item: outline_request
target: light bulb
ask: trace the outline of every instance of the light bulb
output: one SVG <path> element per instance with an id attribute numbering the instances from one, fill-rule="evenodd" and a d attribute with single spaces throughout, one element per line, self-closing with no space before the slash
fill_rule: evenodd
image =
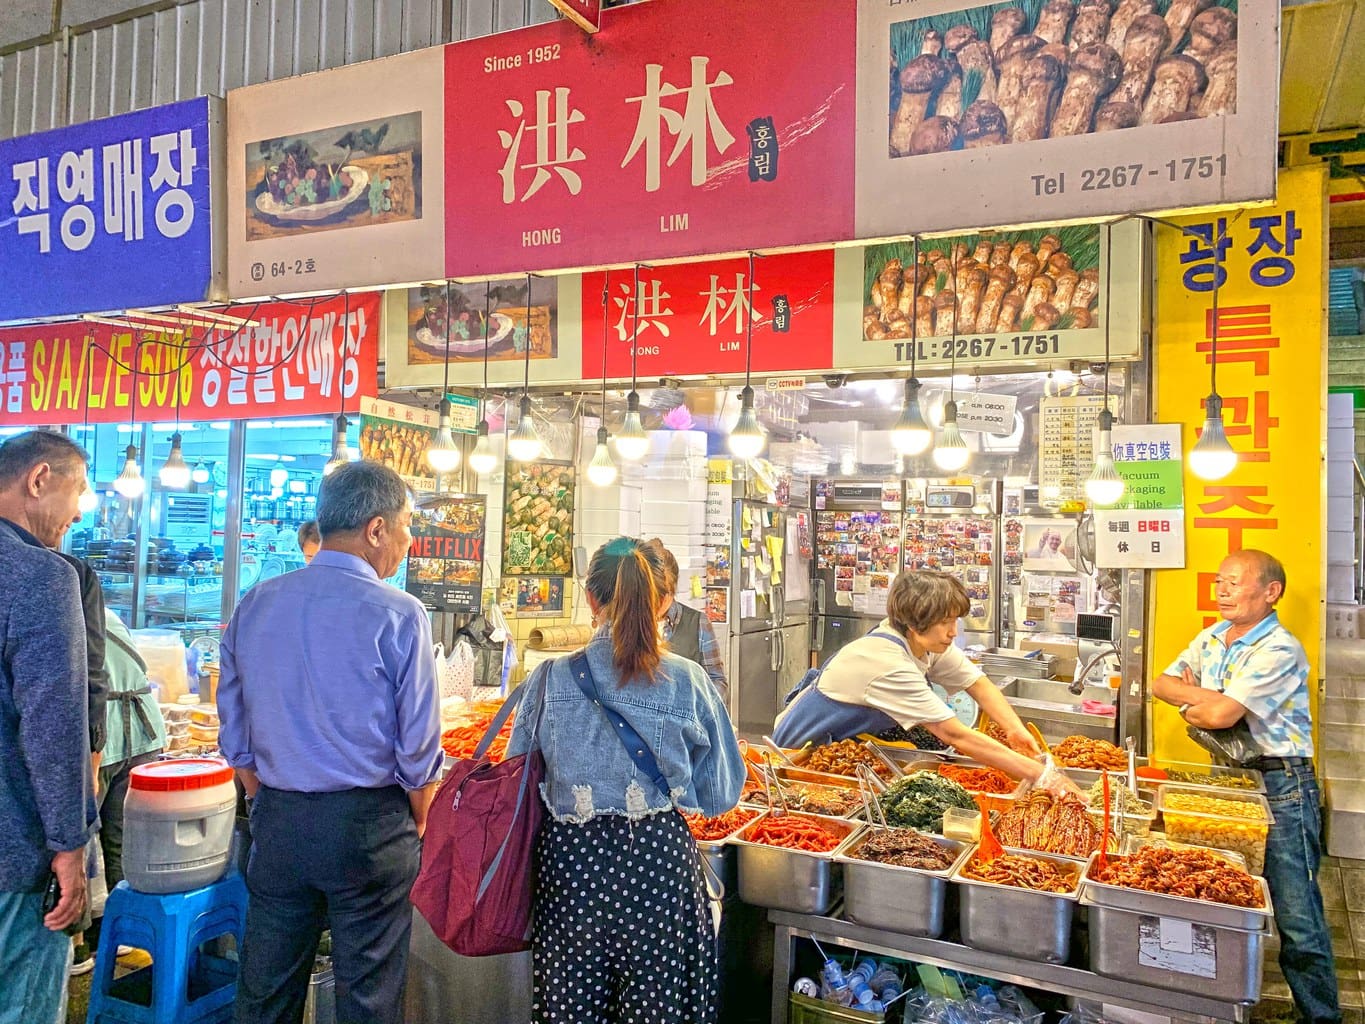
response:
<path id="1" fill-rule="evenodd" d="M 207 466 L 201 462 L 195 464 L 192 471 L 191 476 L 192 481 L 197 484 L 207 483 L 210 478 L 210 472 Z"/>
<path id="2" fill-rule="evenodd" d="M 477 438 L 476 443 L 469 457 L 469 467 L 476 473 L 480 475 L 486 475 L 492 472 L 497 464 L 497 457 L 492 448 L 489 438 L 489 427 L 486 419 L 482 419 L 477 426 Z"/>
<path id="3" fill-rule="evenodd" d="M 163 488 L 182 489 L 188 486 L 191 472 L 190 468 L 183 458 L 181 433 L 177 431 L 171 437 L 171 448 L 167 458 L 159 470 L 158 476 Z"/>
<path id="4" fill-rule="evenodd" d="M 130 444 L 126 449 L 125 463 L 120 473 L 113 482 L 114 489 L 125 498 L 132 500 L 139 498 L 145 493 L 146 481 L 142 475 L 137 460 L 137 447 Z"/>
<path id="5" fill-rule="evenodd" d="M 741 392 L 741 409 L 737 420 L 728 437 L 728 445 L 731 452 L 738 458 L 749 460 L 755 458 L 762 452 L 766 439 L 764 432 L 756 417 L 753 406 L 754 394 L 752 387 L 746 385 Z"/>
<path id="6" fill-rule="evenodd" d="M 595 486 L 606 487 L 615 483 L 618 475 L 617 467 L 612 459 L 608 446 L 608 430 L 604 427 L 598 427 L 595 451 L 586 471 L 589 482 Z"/>
<path id="7" fill-rule="evenodd" d="M 289 477 L 288 471 L 279 467 L 271 469 L 269 476 L 269 481 L 273 489 L 282 489 L 288 481 Z"/>
<path id="8" fill-rule="evenodd" d="M 633 390 L 627 395 L 627 408 L 620 431 L 616 435 L 616 448 L 622 459 L 629 461 L 638 461 L 644 458 L 648 450 L 649 440 L 643 426 L 639 411 L 639 394 Z"/>
<path id="9" fill-rule="evenodd" d="M 957 405 L 955 401 L 950 401 L 944 405 L 944 421 L 942 430 L 932 456 L 935 466 L 947 472 L 957 472 L 965 467 L 969 459 L 970 453 L 957 422 Z"/>
<path id="10" fill-rule="evenodd" d="M 438 475 L 450 474 L 459 466 L 461 459 L 461 452 L 453 436 L 450 425 L 450 399 L 442 399 L 438 427 L 426 453 L 427 462 Z"/>
<path id="11" fill-rule="evenodd" d="M 100 501 L 98 494 L 87 482 L 87 487 L 78 498 L 78 509 L 83 515 L 94 511 L 99 507 Z"/>
<path id="12" fill-rule="evenodd" d="M 1112 428 L 1113 414 L 1104 408 L 1099 415 L 1099 426 L 1093 470 L 1084 484 L 1085 494 L 1095 506 L 1112 506 L 1121 499 L 1126 489 L 1126 483 L 1116 470 L 1113 458 Z"/>
<path id="13" fill-rule="evenodd" d="M 324 476 L 331 475 L 336 469 L 352 460 L 352 454 L 348 446 L 347 437 L 348 421 L 346 416 L 343 414 L 336 417 L 332 454 L 322 471 Z"/>
<path id="14" fill-rule="evenodd" d="M 932 431 L 924 418 L 919 400 L 920 382 L 914 377 L 906 380 L 904 402 L 900 416 L 892 430 L 892 445 L 897 454 L 911 456 L 920 454 L 927 450 L 933 439 Z"/>
<path id="15" fill-rule="evenodd" d="M 520 402 L 520 417 L 517 427 L 507 441 L 507 448 L 510 459 L 520 462 L 530 462 L 540 457 L 543 447 L 543 443 L 534 425 L 531 414 L 531 401 L 528 395 L 524 394 Z"/>
<path id="16" fill-rule="evenodd" d="M 1226 435 L 1222 419 L 1222 398 L 1213 392 L 1205 401 L 1207 418 L 1198 441 L 1189 453 L 1189 466 L 1195 476 L 1205 480 L 1218 480 L 1228 475 L 1237 465 L 1238 455 L 1231 446 Z"/>

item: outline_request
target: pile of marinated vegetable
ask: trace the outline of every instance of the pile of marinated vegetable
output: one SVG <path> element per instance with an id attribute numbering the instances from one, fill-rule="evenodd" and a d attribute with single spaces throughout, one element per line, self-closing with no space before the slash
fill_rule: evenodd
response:
<path id="1" fill-rule="evenodd" d="M 950 808 L 977 810 L 977 805 L 971 794 L 960 785 L 932 771 L 918 771 L 891 784 L 877 800 L 889 826 L 942 833 L 944 811 Z"/>
<path id="2" fill-rule="evenodd" d="M 717 841 L 730 835 L 754 819 L 760 812 L 750 809 L 736 808 L 718 816 L 712 817 L 687 813 L 683 815 L 695 839 L 705 842 Z"/>
<path id="3" fill-rule="evenodd" d="M 1077 872 L 1064 869 L 1053 863 L 1019 855 L 1005 854 L 989 860 L 977 857 L 962 870 L 963 877 L 996 884 L 1052 893 L 1068 893 L 1077 887 Z"/>
<path id="4" fill-rule="evenodd" d="M 932 838 L 910 829 L 877 830 L 857 848 L 852 856 L 857 859 L 929 871 L 940 871 L 950 867 L 956 857 L 954 851 L 935 842 Z"/>
<path id="5" fill-rule="evenodd" d="M 816 747 L 800 767 L 810 771 L 849 776 L 857 775 L 857 766 L 864 763 L 880 776 L 887 777 L 892 773 L 884 762 L 862 744 L 852 739 L 844 740 Z"/>
<path id="6" fill-rule="evenodd" d="M 805 783 L 785 782 L 781 782 L 781 793 L 773 792 L 774 803 L 785 804 L 787 809 L 822 815 L 843 816 L 861 805 L 861 797 L 856 789 L 848 789 Z M 760 787 L 747 798 L 754 803 L 766 806 L 768 800 L 767 790 Z"/>
<path id="7" fill-rule="evenodd" d="M 994 832 L 1002 845 L 1065 856 L 1085 857 L 1099 849 L 1103 834 L 1080 800 L 1073 798 L 1056 799 L 1047 791 L 1035 790 L 1027 798 L 1018 802 L 1002 814 Z"/>
<path id="8" fill-rule="evenodd" d="M 743 838 L 750 842 L 812 852 L 828 852 L 837 847 L 844 837 L 811 820 L 790 814 L 766 817 L 746 829 Z"/>
<path id="9" fill-rule="evenodd" d="M 1162 894 L 1209 901 L 1240 907 L 1261 908 L 1266 906 L 1260 884 L 1249 874 L 1234 867 L 1225 859 L 1210 851 L 1193 849 L 1179 850 L 1149 845 L 1133 856 L 1108 858 L 1107 864 L 1093 864 L 1090 875 L 1097 882 Z"/>

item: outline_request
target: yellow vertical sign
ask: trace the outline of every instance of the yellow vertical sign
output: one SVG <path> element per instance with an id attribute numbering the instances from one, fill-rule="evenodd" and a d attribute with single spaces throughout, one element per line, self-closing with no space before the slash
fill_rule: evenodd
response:
<path id="1" fill-rule="evenodd" d="M 1187 568 L 1156 571 L 1149 647 L 1151 676 L 1159 674 L 1202 628 L 1218 619 L 1212 586 L 1219 563 L 1228 553 L 1245 548 L 1265 549 L 1285 563 L 1288 585 L 1279 609 L 1282 622 L 1304 644 L 1310 664 L 1311 703 L 1316 713 L 1323 630 L 1325 476 L 1322 472 L 1325 430 L 1327 208 L 1325 201 L 1326 171 L 1320 167 L 1280 172 L 1276 205 L 1242 212 L 1174 219 L 1184 230 L 1159 225 L 1156 248 L 1155 422 L 1181 424 L 1186 452 L 1196 442 L 1204 417 L 1203 402 L 1210 390 L 1214 281 L 1218 280 L 1217 389 L 1223 400 L 1226 431 L 1240 458 L 1233 473 L 1219 481 L 1203 481 L 1185 469 Z M 1175 709 L 1154 701 L 1152 752 L 1160 758 L 1207 761 L 1207 755 L 1189 740 Z"/>

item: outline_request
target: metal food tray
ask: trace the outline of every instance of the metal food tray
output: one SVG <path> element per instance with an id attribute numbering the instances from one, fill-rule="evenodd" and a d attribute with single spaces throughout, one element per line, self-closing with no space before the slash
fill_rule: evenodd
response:
<path id="1" fill-rule="evenodd" d="M 734 848 L 730 843 L 731 837 L 757 820 L 757 816 L 767 812 L 765 807 L 740 805 L 741 809 L 755 811 L 756 817 L 720 839 L 714 840 L 702 840 L 694 839 L 701 855 L 724 886 L 727 894 L 735 889 L 737 878 L 736 857 Z"/>
<path id="2" fill-rule="evenodd" d="M 1211 777 L 1220 776 L 1234 776 L 1244 778 L 1254 783 L 1252 788 L 1234 788 L 1174 780 L 1150 780 L 1155 786 L 1165 783 L 1186 788 L 1193 788 L 1211 790 L 1216 793 L 1249 794 L 1266 794 L 1262 773 L 1255 769 L 1153 759 L 1150 766 L 1164 770 L 1171 769 L 1205 773 Z"/>
<path id="3" fill-rule="evenodd" d="M 856 794 L 859 788 L 858 782 L 854 777 L 815 772 L 802 769 L 778 768 L 776 773 L 782 782 L 823 786 L 831 788 L 848 790 Z M 861 800 L 853 805 L 850 810 L 836 817 L 855 819 L 861 819 L 863 812 L 863 805 Z M 767 805 L 755 802 L 751 796 L 749 803 L 767 810 Z M 794 809 L 792 813 L 815 814 L 815 812 Z"/>
<path id="4" fill-rule="evenodd" d="M 758 822 L 773 814 L 767 810 L 728 841 L 737 847 L 738 891 L 743 903 L 796 913 L 822 915 L 828 912 L 839 892 L 841 876 L 833 861 L 835 849 L 822 853 L 796 850 L 752 842 L 744 837 Z M 846 839 L 861 829 L 863 825 L 845 819 L 794 812 L 790 816 L 816 822 Z"/>
<path id="5" fill-rule="evenodd" d="M 1150 916 L 1099 904 L 1087 897 L 1080 904 L 1087 908 L 1090 943 L 1090 968 L 1095 974 L 1167 990 L 1186 991 L 1197 988 L 1201 996 L 1222 1001 L 1252 1004 L 1260 1000 L 1263 969 L 1263 943 L 1269 932 L 1268 923 L 1251 931 L 1197 923 L 1192 927 L 1206 932 L 1201 943 L 1202 961 L 1186 961 L 1187 970 L 1179 970 L 1181 953 L 1174 954 L 1167 968 L 1143 959 L 1141 931 L 1144 919 L 1151 920 Z M 1212 939 L 1212 950 L 1208 948 L 1208 939 Z"/>
<path id="6" fill-rule="evenodd" d="M 1059 658 L 1040 652 L 1030 653 L 1010 648 L 989 648 L 975 657 L 969 656 L 987 677 L 1006 676 L 1035 679 L 1049 679 L 1054 675 Z"/>
<path id="7" fill-rule="evenodd" d="M 961 938 L 964 944 L 975 949 L 1049 963 L 1062 964 L 1069 960 L 1072 920 L 1079 896 L 1080 876 L 1086 862 L 1082 860 L 1039 853 L 1034 851 L 1006 848 L 1006 852 L 1073 868 L 1077 874 L 1077 886 L 1067 893 L 1055 894 L 981 881 L 967 877 L 963 873 L 975 854 L 961 858 L 950 879 L 959 886 Z"/>
<path id="8" fill-rule="evenodd" d="M 844 899 L 842 916 L 853 923 L 906 935 L 937 939 L 943 933 L 948 884 L 955 869 L 974 849 L 973 844 L 948 839 L 928 833 L 918 833 L 956 854 L 953 863 L 939 871 L 930 871 L 857 858 L 854 854 L 874 834 L 885 831 L 917 831 L 885 829 L 875 825 L 853 835 L 835 851 L 834 862 L 842 866 Z"/>
<path id="9" fill-rule="evenodd" d="M 1273 913 L 1268 886 L 1262 877 L 1252 876 L 1260 888 L 1265 904 L 1262 909 L 1240 907 L 1199 899 L 1156 893 L 1099 882 L 1090 878 L 1091 870 L 1098 857 L 1098 853 L 1091 855 L 1083 874 L 1082 888 L 1086 897 L 1096 905 L 1157 917 L 1175 918 L 1201 924 L 1246 931 L 1264 928 Z"/>

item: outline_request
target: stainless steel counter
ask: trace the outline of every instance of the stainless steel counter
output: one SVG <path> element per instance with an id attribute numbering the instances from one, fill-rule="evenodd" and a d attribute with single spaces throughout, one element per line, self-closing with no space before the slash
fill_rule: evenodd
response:
<path id="1" fill-rule="evenodd" d="M 1244 1024 L 1250 1017 L 1251 1005 L 1210 1000 L 1193 992 L 1168 991 L 1100 976 L 1079 968 L 1027 961 L 1014 957 L 982 952 L 953 942 L 915 938 L 882 930 L 863 927 L 839 919 L 770 911 L 768 917 L 775 928 L 771 1024 L 786 1024 L 796 940 L 814 936 L 824 947 L 839 946 L 969 972 L 1011 983 L 1203 1024 L 1217 1020 Z"/>
<path id="2" fill-rule="evenodd" d="M 466 1024 L 529 1024 L 531 1013 L 532 966 L 530 952 L 474 958 L 457 955 L 437 938 L 424 918 L 414 910 L 405 1004 L 406 1024 L 444 1024 L 453 1020 Z"/>

